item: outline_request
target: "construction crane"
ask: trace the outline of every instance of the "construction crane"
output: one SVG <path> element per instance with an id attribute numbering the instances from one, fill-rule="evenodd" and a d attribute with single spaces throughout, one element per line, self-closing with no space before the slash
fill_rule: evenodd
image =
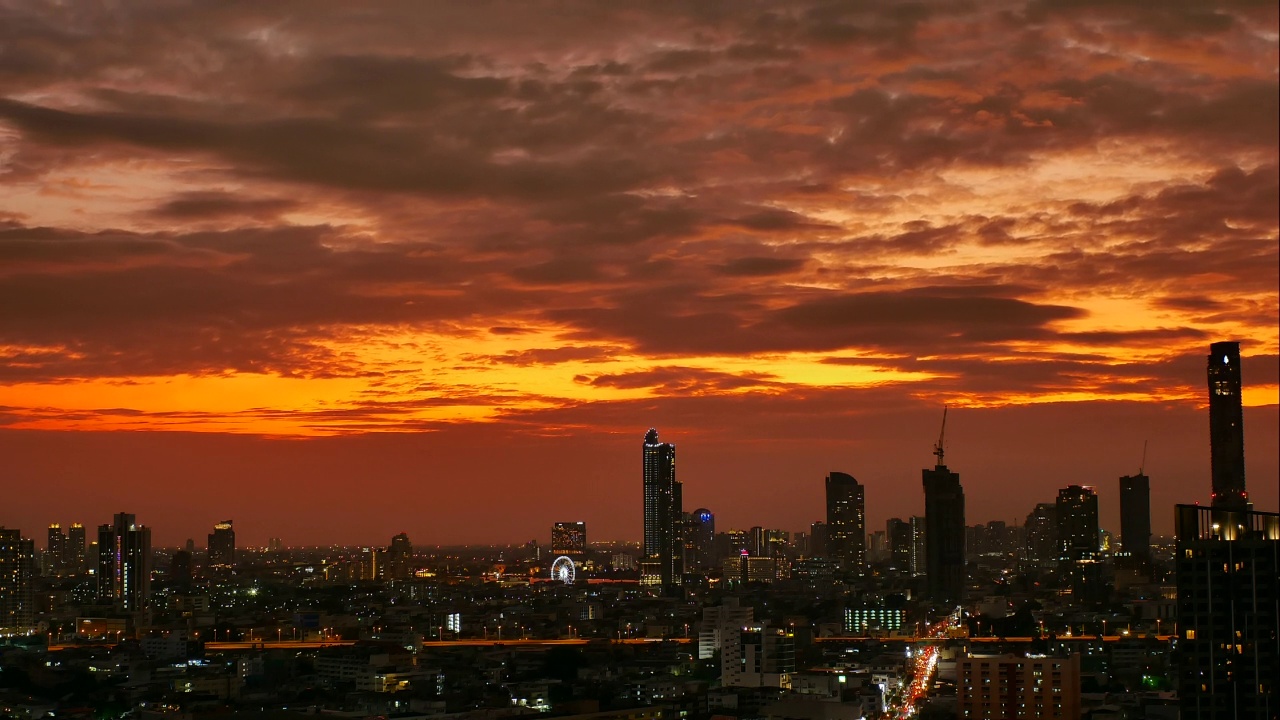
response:
<path id="1" fill-rule="evenodd" d="M 939 438 L 934 450 L 934 454 L 936 458 L 936 463 L 937 467 L 942 467 L 945 465 L 944 460 L 944 444 L 945 430 L 947 411 L 947 406 L 944 405 L 944 412 L 941 430 Z"/>
<path id="2" fill-rule="evenodd" d="M 1145 460 L 1147 455 L 1147 447 L 1148 441 L 1144 439 L 1144 446 L 1142 455 L 1142 459 L 1139 470 L 1138 476 L 1144 475 L 1145 464 Z"/>

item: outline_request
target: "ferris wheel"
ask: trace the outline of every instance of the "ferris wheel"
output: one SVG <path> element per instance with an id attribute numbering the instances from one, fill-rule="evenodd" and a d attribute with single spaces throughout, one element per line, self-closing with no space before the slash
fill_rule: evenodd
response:
<path id="1" fill-rule="evenodd" d="M 576 569 L 574 563 L 568 556 L 561 556 L 556 558 L 551 567 L 551 580 L 561 582 L 565 584 L 571 584 L 575 581 Z"/>

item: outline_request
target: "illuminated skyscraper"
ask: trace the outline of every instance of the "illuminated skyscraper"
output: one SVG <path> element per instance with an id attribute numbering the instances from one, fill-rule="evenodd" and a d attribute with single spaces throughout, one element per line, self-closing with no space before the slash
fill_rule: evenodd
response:
<path id="1" fill-rule="evenodd" d="M 1055 503 L 1039 503 L 1027 517 L 1025 527 L 1025 558 L 1027 566 L 1043 568 L 1056 566 L 1060 555 L 1058 539 L 1057 507 Z"/>
<path id="2" fill-rule="evenodd" d="M 79 574 L 84 572 L 86 567 L 86 532 L 84 526 L 77 522 L 69 527 L 67 540 L 65 548 L 64 565 L 71 574 Z"/>
<path id="3" fill-rule="evenodd" d="M 29 631 L 34 624 L 34 590 L 33 586 L 35 571 L 33 540 L 22 538 L 19 530 L 0 527 L 0 631 L 17 633 Z"/>
<path id="4" fill-rule="evenodd" d="M 215 525 L 212 533 L 208 535 L 208 563 L 213 566 L 233 566 L 235 562 L 235 554 L 236 548 L 234 527 L 232 520 L 225 520 Z"/>
<path id="5" fill-rule="evenodd" d="M 64 569 L 67 541 L 67 536 L 62 530 L 60 525 L 55 523 L 49 526 L 48 531 L 46 549 L 43 560 L 43 570 L 45 575 L 52 576 L 59 576 L 64 573 Z"/>
<path id="6" fill-rule="evenodd" d="M 1212 481 L 1212 506 L 1230 509 L 1243 510 L 1248 508 L 1248 499 L 1246 490 L 1243 439 L 1242 386 L 1239 347 L 1238 342 L 1219 342 L 1211 345 L 1207 361 L 1210 427 Z"/>
<path id="7" fill-rule="evenodd" d="M 1124 553 L 1144 565 L 1149 561 L 1151 528 L 1150 515 L 1150 487 L 1148 475 L 1140 473 L 1133 476 L 1123 476 L 1119 479 L 1120 487 L 1120 504 L 1121 544 Z"/>
<path id="8" fill-rule="evenodd" d="M 956 603 L 961 601 L 966 578 L 965 556 L 965 498 L 959 474 L 952 472 L 941 462 L 942 458 L 939 451 L 939 462 L 934 468 L 921 471 L 925 498 L 925 513 L 926 597 L 940 603 Z"/>
<path id="9" fill-rule="evenodd" d="M 587 551 L 587 538 L 585 522 L 578 521 L 576 522 L 558 522 L 553 524 L 551 534 L 551 551 L 553 555 L 558 556 L 564 555 L 576 559 L 584 557 Z"/>
<path id="10" fill-rule="evenodd" d="M 1068 561 L 1091 560 L 1096 558 L 1099 551 L 1098 499 L 1092 488 L 1073 485 L 1059 491 L 1056 504 L 1057 532 L 1060 559 Z"/>
<path id="11" fill-rule="evenodd" d="M 683 565 L 683 531 L 682 485 L 676 479 L 675 444 L 659 442 L 657 430 L 650 428 L 645 436 L 643 446 L 643 482 L 644 504 L 643 553 L 645 561 L 658 564 L 658 574 L 663 588 L 677 587 L 682 583 Z"/>
<path id="12" fill-rule="evenodd" d="M 837 561 L 843 570 L 861 575 L 866 565 L 865 489 L 854 477 L 845 473 L 832 471 L 825 480 L 827 543 L 828 556 Z"/>
<path id="13" fill-rule="evenodd" d="M 924 516 L 914 516 L 910 518 L 911 540 L 910 570 L 912 577 L 917 577 L 925 574 L 927 565 L 926 556 L 926 529 L 927 525 Z"/>
<path id="14" fill-rule="evenodd" d="M 151 531 L 149 527 L 137 524 L 134 514 L 116 513 L 114 523 L 100 525 L 98 532 L 98 557 L 97 580 L 99 601 L 112 601 L 120 610 L 131 611 L 141 609 L 150 603 Z"/>
<path id="15" fill-rule="evenodd" d="M 1178 692 L 1183 720 L 1271 720 L 1280 714 L 1280 578 L 1280 514 L 1178 504 L 1175 508 L 1177 619 Z"/>
<path id="16" fill-rule="evenodd" d="M 685 557 L 687 566 L 699 569 L 707 569 L 713 567 L 715 559 L 714 554 L 715 528 L 714 515 L 707 508 L 699 508 L 688 514 L 686 519 L 685 538 Z"/>

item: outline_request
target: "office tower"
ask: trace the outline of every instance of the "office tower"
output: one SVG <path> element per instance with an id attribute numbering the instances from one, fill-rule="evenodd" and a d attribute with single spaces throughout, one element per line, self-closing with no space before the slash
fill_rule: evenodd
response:
<path id="1" fill-rule="evenodd" d="M 715 530 L 714 515 L 707 508 L 700 508 L 687 515 L 685 532 L 686 564 L 691 567 L 703 570 L 712 568 L 716 562 L 715 551 Z"/>
<path id="2" fill-rule="evenodd" d="M 86 531 L 83 525 L 77 522 L 70 526 L 65 547 L 64 566 L 70 573 L 75 574 L 84 573 L 86 566 Z"/>
<path id="3" fill-rule="evenodd" d="M 0 633 L 25 633 L 33 627 L 35 618 L 33 581 L 35 574 L 34 544 L 32 540 L 22 538 L 19 530 L 0 527 Z"/>
<path id="4" fill-rule="evenodd" d="M 910 518 L 911 536 L 911 547 L 910 568 L 911 576 L 916 577 L 924 575 L 927 567 L 926 556 L 926 529 L 927 525 L 923 516 L 914 516 Z"/>
<path id="5" fill-rule="evenodd" d="M 212 566 L 233 566 L 235 562 L 235 534 L 232 520 L 225 520 L 215 525 L 212 533 L 208 535 L 208 563 Z"/>
<path id="6" fill-rule="evenodd" d="M 659 442 L 657 430 L 650 428 L 645 436 L 643 446 L 643 473 L 644 513 L 643 554 L 646 561 L 657 564 L 659 582 L 665 589 L 681 585 L 683 579 L 682 487 L 676 476 L 674 444 Z"/>
<path id="7" fill-rule="evenodd" d="M 62 530 L 60 525 L 55 523 L 50 525 L 48 529 L 46 549 L 43 561 L 43 571 L 46 576 L 61 576 L 64 572 L 64 561 L 67 550 L 67 536 Z"/>
<path id="8" fill-rule="evenodd" d="M 406 532 L 402 532 L 392 537 L 386 552 L 386 566 L 382 576 L 391 579 L 407 579 L 411 577 L 415 570 L 413 558 L 413 546 Z"/>
<path id="9" fill-rule="evenodd" d="M 99 602 L 113 602 L 117 608 L 127 611 L 139 610 L 150 603 L 150 581 L 151 531 L 149 527 L 137 524 L 134 514 L 118 513 L 114 517 L 114 523 L 100 525 L 98 531 L 98 557 L 97 580 Z"/>
<path id="10" fill-rule="evenodd" d="M 553 524 L 551 531 L 551 553 L 555 556 L 565 555 L 575 559 L 585 557 L 587 549 L 587 539 L 585 522 L 557 522 Z"/>
<path id="11" fill-rule="evenodd" d="M 1059 550 L 1059 559 L 1067 561 L 1095 560 L 1099 551 L 1099 533 L 1097 497 L 1092 488 L 1074 485 L 1059 490 L 1056 505 L 1057 531 Z"/>
<path id="12" fill-rule="evenodd" d="M 827 545 L 828 556 L 835 560 L 843 570 L 862 575 L 866 560 L 865 500 L 864 487 L 852 476 L 845 473 L 832 471 L 825 480 Z"/>
<path id="13" fill-rule="evenodd" d="M 1060 553 L 1057 526 L 1057 505 L 1053 503 L 1040 503 L 1027 515 L 1025 526 L 1025 560 L 1029 567 L 1045 567 L 1056 566 Z"/>
<path id="14" fill-rule="evenodd" d="M 936 452 L 939 461 L 933 469 L 923 469 L 922 476 L 925 498 L 925 553 L 926 597 L 938 603 L 956 603 L 961 602 L 966 579 L 965 520 L 965 498 L 959 474 L 950 471 L 942 462 L 942 452 L 940 444 Z"/>
<path id="15" fill-rule="evenodd" d="M 892 518 L 887 521 L 885 534 L 888 542 L 889 550 L 889 568 L 894 571 L 905 573 L 909 572 L 912 540 L 910 523 L 899 518 Z"/>
<path id="16" fill-rule="evenodd" d="M 1185 505 L 1176 505 L 1175 518 L 1179 693 L 1182 720 L 1259 720 L 1274 718 L 1280 713 L 1280 581 L 1280 514 Z"/>
<path id="17" fill-rule="evenodd" d="M 957 660 L 958 717 L 976 720 L 1019 720 L 1080 717 L 1081 692 L 1080 655 L 1074 654 L 1068 657 L 968 655 Z"/>
<path id="18" fill-rule="evenodd" d="M 1124 553 L 1144 565 L 1149 562 L 1151 529 L 1150 516 L 1150 489 L 1148 476 L 1140 472 L 1133 476 L 1120 476 L 1120 507 L 1121 545 Z"/>
<path id="19" fill-rule="evenodd" d="M 765 551 L 765 531 L 763 527 L 756 526 L 751 528 L 747 533 L 747 544 L 746 548 L 751 556 L 756 557 L 763 557 L 767 555 Z"/>
<path id="20" fill-rule="evenodd" d="M 1248 510 L 1248 497 L 1246 493 L 1243 439 L 1242 386 L 1239 347 L 1238 342 L 1219 342 L 1211 345 L 1207 360 L 1212 478 L 1212 506 L 1230 509 Z"/>

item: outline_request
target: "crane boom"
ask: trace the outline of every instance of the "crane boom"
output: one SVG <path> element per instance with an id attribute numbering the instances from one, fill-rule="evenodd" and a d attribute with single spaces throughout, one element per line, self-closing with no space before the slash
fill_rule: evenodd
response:
<path id="1" fill-rule="evenodd" d="M 1144 445 L 1142 457 L 1142 461 L 1140 465 L 1139 471 L 1138 475 L 1143 475 L 1145 467 L 1145 461 L 1147 453 L 1147 447 L 1148 441 L 1144 439 Z"/>
<path id="2" fill-rule="evenodd" d="M 940 434 L 937 444 L 935 445 L 934 454 L 936 458 L 936 464 L 939 468 L 944 466 L 944 444 L 945 430 L 947 411 L 947 406 L 944 405 L 944 412 Z"/>

